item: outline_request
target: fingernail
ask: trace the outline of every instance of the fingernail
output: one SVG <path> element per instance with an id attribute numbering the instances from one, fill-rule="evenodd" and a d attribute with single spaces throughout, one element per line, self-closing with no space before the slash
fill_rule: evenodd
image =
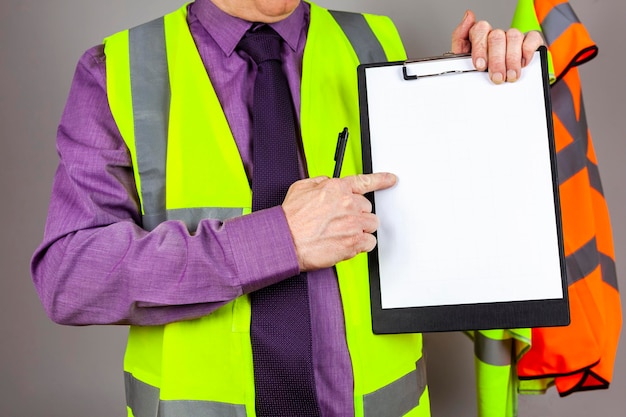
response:
<path id="1" fill-rule="evenodd" d="M 504 78 L 502 73 L 496 72 L 497 73 L 493 73 L 491 77 L 492 81 L 496 84 L 499 84 L 503 82 Z"/>
<path id="2" fill-rule="evenodd" d="M 486 62 L 484 58 L 478 58 L 476 61 L 476 67 L 477 69 L 482 71 L 483 70 L 486 68 Z"/>
<path id="3" fill-rule="evenodd" d="M 507 73 L 507 81 L 510 82 L 515 82 L 517 79 L 517 72 L 514 70 L 508 70 Z"/>

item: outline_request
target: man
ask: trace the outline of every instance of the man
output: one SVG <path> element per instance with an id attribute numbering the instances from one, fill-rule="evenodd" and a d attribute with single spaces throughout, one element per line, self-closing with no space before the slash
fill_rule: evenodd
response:
<path id="1" fill-rule="evenodd" d="M 373 250 L 378 222 L 363 194 L 393 186 L 397 178 L 387 172 L 361 176 L 359 140 L 352 140 L 341 179 L 330 179 L 336 134 L 345 124 L 358 139 L 358 102 L 355 97 L 357 56 L 339 21 L 356 18 L 378 40 L 388 60 L 404 59 L 404 52 L 392 22 L 383 17 L 333 14 L 317 6 L 297 0 L 198 0 L 165 18 L 113 36 L 85 53 L 79 62 L 57 138 L 60 157 L 44 239 L 32 260 L 33 279 L 51 319 L 61 324 L 131 324 L 125 363 L 128 412 L 137 417 L 149 416 L 430 415 L 420 335 L 373 336 L 370 326 L 366 252 Z M 282 39 L 280 54 L 298 124 L 298 170 L 302 179 L 292 185 L 282 203 L 248 212 L 255 205 L 254 178 L 260 164 L 254 160 L 255 81 L 261 66 L 242 45 L 249 32 L 267 31 L 265 23 Z M 493 82 L 515 81 L 543 39 L 537 34 L 495 30 L 468 11 L 452 35 L 452 53 L 471 52 L 477 69 L 488 71 Z M 304 276 L 308 341 L 293 349 L 295 368 L 283 370 L 283 361 L 261 357 L 256 326 L 262 311 L 257 295 L 294 280 Z M 297 316 L 269 295 L 274 310 L 286 315 L 266 325 L 270 332 Z M 160 125 L 166 126 L 165 145 L 153 141 Z M 166 85 L 165 94 L 153 93 L 159 85 Z M 152 76 L 163 66 L 165 76 Z M 300 331 L 300 324 L 282 333 Z M 293 341 L 283 334 L 286 345 Z"/>

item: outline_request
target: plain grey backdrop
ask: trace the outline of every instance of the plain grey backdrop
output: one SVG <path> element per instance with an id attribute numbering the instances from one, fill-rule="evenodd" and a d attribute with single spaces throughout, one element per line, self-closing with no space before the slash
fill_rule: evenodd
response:
<path id="1" fill-rule="evenodd" d="M 64 327 L 53 324 L 46 317 L 32 285 L 29 272 L 29 258 L 42 236 L 51 184 L 56 165 L 55 134 L 77 60 L 85 49 L 100 42 L 104 36 L 154 18 L 181 5 L 183 0 L 3 0 L 0 5 L 0 135 L 2 142 L 0 153 L 0 219 L 2 232 L 0 236 L 0 417 L 108 417 L 125 415 L 122 368 L 126 329 L 122 327 Z M 594 139 L 606 196 L 612 216 L 619 280 L 622 289 L 626 290 L 626 197 L 623 185 L 626 148 L 623 138 L 626 127 L 625 96 L 626 47 L 624 41 L 626 3 L 622 0 L 571 0 L 571 4 L 600 48 L 599 57 L 581 68 L 589 125 Z M 412 58 L 437 55 L 448 50 L 450 33 L 469 7 L 481 18 L 489 20 L 494 26 L 508 27 L 517 0 L 325 0 L 318 3 L 331 8 L 385 14 L 395 20 Z M 462 417 L 475 415 L 472 345 L 462 334 L 428 334 L 426 340 L 433 413 L 434 417 Z M 613 383 L 609 390 L 583 393 L 560 399 L 553 388 L 546 396 L 521 397 L 520 416 L 566 416 L 570 417 L 605 416 L 623 416 L 626 408 L 626 352 L 622 345 L 618 355 Z"/>

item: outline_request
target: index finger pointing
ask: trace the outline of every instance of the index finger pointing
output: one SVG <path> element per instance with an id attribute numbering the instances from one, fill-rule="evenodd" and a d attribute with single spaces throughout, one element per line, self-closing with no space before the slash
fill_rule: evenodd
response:
<path id="1" fill-rule="evenodd" d="M 394 174 L 382 172 L 382 173 L 363 174 L 354 176 L 345 177 L 340 180 L 348 182 L 353 193 L 358 194 L 363 194 L 392 187 L 397 182 L 397 178 Z"/>

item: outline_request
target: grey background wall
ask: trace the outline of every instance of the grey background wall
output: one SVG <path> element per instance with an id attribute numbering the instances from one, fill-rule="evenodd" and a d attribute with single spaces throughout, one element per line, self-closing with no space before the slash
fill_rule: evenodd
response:
<path id="1" fill-rule="evenodd" d="M 106 327 L 69 328 L 55 325 L 47 319 L 31 284 L 28 265 L 32 251 L 41 239 L 52 178 L 56 165 L 55 134 L 76 62 L 82 52 L 108 34 L 150 19 L 179 6 L 183 0 L 5 0 L 0 3 L 0 192 L 0 335 L 0 417 L 76 417 L 81 416 L 104 417 L 124 415 L 124 398 L 121 371 L 126 332 L 124 328 Z M 626 194 L 623 189 L 626 119 L 624 100 L 626 93 L 623 72 L 626 67 L 626 49 L 623 32 L 626 15 L 626 3 L 621 0 L 571 0 L 570 2 L 600 48 L 600 56 L 581 69 L 589 123 L 594 139 L 612 218 L 621 289 L 626 290 Z M 338 9 L 365 11 L 390 15 L 398 26 L 411 57 L 431 56 L 449 50 L 449 34 L 468 7 L 500 28 L 509 25 L 516 0 L 377 0 L 323 0 L 320 4 Z M 460 334 L 427 335 L 427 346 L 434 417 L 462 417 L 475 415 L 472 345 Z M 521 398 L 520 416 L 622 416 L 626 407 L 626 351 L 622 343 L 618 356 L 613 384 L 608 391 L 582 393 L 563 399 L 558 398 L 554 389 L 544 396 Z"/>

